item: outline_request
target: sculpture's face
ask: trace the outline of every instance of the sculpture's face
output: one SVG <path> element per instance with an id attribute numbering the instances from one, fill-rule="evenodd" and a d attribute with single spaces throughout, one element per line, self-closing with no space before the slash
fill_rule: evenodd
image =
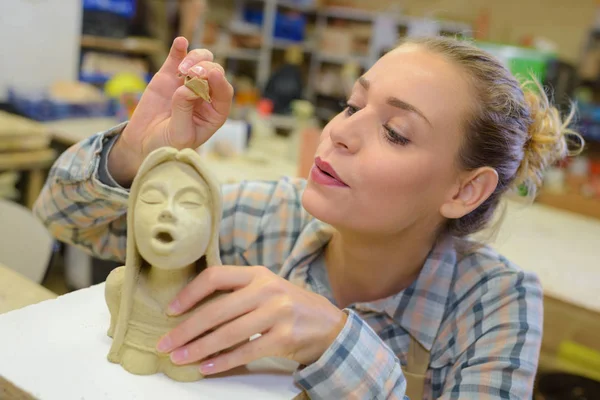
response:
<path id="1" fill-rule="evenodd" d="M 165 269 L 174 269 L 183 268 L 193 263 L 205 254 L 211 237 L 211 205 L 209 191 L 207 185 L 192 166 L 181 162 L 171 161 L 159 165 L 150 170 L 144 177 L 134 207 L 134 229 L 137 248 L 144 259 L 154 267 Z"/>

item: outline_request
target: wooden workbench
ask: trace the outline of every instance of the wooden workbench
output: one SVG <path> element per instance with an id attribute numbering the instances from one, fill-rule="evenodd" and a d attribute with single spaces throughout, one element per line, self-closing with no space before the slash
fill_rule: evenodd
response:
<path id="1" fill-rule="evenodd" d="M 24 202 L 27 207 L 31 208 L 38 196 L 44 184 L 46 170 L 50 168 L 57 155 L 49 146 L 50 138 L 43 124 L 26 118 L 5 112 L 0 112 L 0 171 L 13 171 L 26 172 Z"/>
<path id="2" fill-rule="evenodd" d="M 87 118 L 65 119 L 56 121 L 46 122 L 44 124 L 53 140 L 67 147 L 87 138 L 96 133 L 105 131 L 118 125 L 121 122 L 115 118 L 105 117 L 107 118 Z"/>
<path id="3" fill-rule="evenodd" d="M 560 370 L 600 380 L 600 372 L 558 357 L 561 345 L 572 342 L 600 353 L 600 343 L 597 339 L 597 334 L 600 330 L 600 291 L 597 286 L 600 281 L 600 220 L 536 203 L 532 205 L 523 205 L 509 201 L 505 219 L 496 238 L 491 244 L 503 255 L 523 269 L 535 272 L 540 279 L 544 292 L 544 331 L 540 364 L 540 370 Z"/>
<path id="4" fill-rule="evenodd" d="M 0 314 L 15 310 L 29 305 L 56 298 L 56 294 L 40 285 L 32 281 L 7 267 L 0 264 Z"/>
<path id="5" fill-rule="evenodd" d="M 24 196 L 23 195 L 25 206 L 31 209 L 42 189 L 46 178 L 46 171 L 50 168 L 57 156 L 56 152 L 48 147 L 36 150 L 15 152 L 10 152 L 0 153 L 0 171 L 6 170 L 11 171 L 23 171 L 28 173 Z"/>

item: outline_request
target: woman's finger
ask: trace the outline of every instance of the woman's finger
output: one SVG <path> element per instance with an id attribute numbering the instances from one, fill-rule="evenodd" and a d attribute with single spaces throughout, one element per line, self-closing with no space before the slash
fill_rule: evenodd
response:
<path id="1" fill-rule="evenodd" d="M 270 311 L 267 307 L 257 309 L 242 316 L 220 327 L 214 331 L 171 353 L 171 360 L 177 364 L 185 364 L 200 361 L 216 353 L 223 351 L 235 351 L 233 348 L 238 345 L 241 347 L 245 346 L 252 336 L 268 331 L 275 324 L 276 314 Z M 245 364 L 250 361 L 243 360 Z M 259 356 L 266 356 L 265 353 Z"/>
<path id="2" fill-rule="evenodd" d="M 245 365 L 262 358 L 271 356 L 273 353 L 272 348 L 273 344 L 270 333 L 266 333 L 259 337 L 237 347 L 231 350 L 220 354 L 204 361 L 200 365 L 200 370 L 203 375 L 211 375 L 227 371 L 237 367 Z"/>
<path id="3" fill-rule="evenodd" d="M 201 78 L 207 78 L 209 72 L 213 70 L 217 70 L 224 74 L 225 72 L 223 68 L 220 64 L 208 61 L 203 61 L 196 64 L 192 67 L 188 71 L 187 75 L 194 76 Z"/>
<path id="4" fill-rule="evenodd" d="M 169 306 L 167 311 L 171 315 L 177 315 L 187 311 L 204 298 L 216 291 L 223 291 L 237 289 L 250 283 L 253 277 L 252 269 L 233 266 L 215 266 L 213 267 L 208 267 L 183 289 L 178 294 Z"/>
<path id="5" fill-rule="evenodd" d="M 201 62 L 208 61 L 212 62 L 214 58 L 213 53 L 206 49 L 196 49 L 189 52 L 181 62 L 178 66 L 177 71 L 182 75 L 187 75 L 190 69 Z"/>
<path id="6" fill-rule="evenodd" d="M 188 42 L 185 37 L 177 37 L 172 44 L 167 58 L 161 67 L 159 71 L 171 75 L 177 75 L 180 63 L 185 59 L 187 54 Z"/>
<path id="7" fill-rule="evenodd" d="M 231 84 L 227 80 L 222 70 L 214 69 L 208 72 L 208 78 L 212 105 L 216 112 L 223 117 L 227 117 L 229 114 L 233 100 L 234 90 Z"/>
<path id="8" fill-rule="evenodd" d="M 238 317 L 248 313 L 254 310 L 259 302 L 256 291 L 251 288 L 247 287 L 233 293 L 223 294 L 214 300 L 210 301 L 206 304 L 202 304 L 191 316 L 174 328 L 164 336 L 159 343 L 158 349 L 162 352 L 169 352 L 177 348 L 182 346 L 196 338 L 211 330 Z"/>

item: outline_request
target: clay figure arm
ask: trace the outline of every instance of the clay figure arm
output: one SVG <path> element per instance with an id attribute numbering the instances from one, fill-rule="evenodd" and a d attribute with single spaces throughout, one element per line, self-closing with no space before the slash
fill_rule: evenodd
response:
<path id="1" fill-rule="evenodd" d="M 113 138 L 121 132 L 126 124 L 122 124 L 108 131 L 98 133 L 74 145 L 60 155 L 50 170 L 44 186 L 33 208 L 35 214 L 58 240 L 81 247 L 97 257 L 124 262 L 126 239 L 126 216 L 129 194 L 127 190 L 121 187 L 107 185 L 100 180 L 99 171 L 103 166 L 101 165 L 102 155 L 106 154 Z"/>

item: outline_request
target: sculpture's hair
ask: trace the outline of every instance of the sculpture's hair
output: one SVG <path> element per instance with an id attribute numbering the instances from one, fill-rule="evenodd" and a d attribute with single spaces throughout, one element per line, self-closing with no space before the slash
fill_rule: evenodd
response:
<path id="1" fill-rule="evenodd" d="M 563 121 L 559 112 L 551 103 L 539 82 L 534 78 L 521 84 L 499 60 L 487 52 L 466 41 L 447 37 L 409 39 L 400 45 L 415 45 L 442 56 L 462 70 L 472 89 L 473 99 L 470 114 L 465 116 L 464 123 L 465 133 L 457 161 L 461 169 L 472 170 L 487 166 L 496 170 L 499 180 L 495 191 L 475 210 L 461 218 L 448 221 L 447 230 L 450 234 L 460 237 L 475 233 L 488 225 L 504 193 L 513 190 L 525 189 L 528 197 L 533 200 L 542 182 L 544 172 L 547 167 L 569 155 L 575 155 L 583 150 L 584 140 L 578 133 L 569 128 L 575 112 L 575 107 Z"/>
<path id="2" fill-rule="evenodd" d="M 141 165 L 132 184 L 129 197 L 127 220 L 127 241 L 125 267 L 125 274 L 121 293 L 130 293 L 131 297 L 121 296 L 118 314 L 112 343 L 108 357 L 110 361 L 118 363 L 121 357 L 121 350 L 127 330 L 129 317 L 132 309 L 135 285 L 143 263 L 142 257 L 137 248 L 134 227 L 135 203 L 146 174 L 154 168 L 163 163 L 173 161 L 183 162 L 193 167 L 209 187 L 212 213 L 211 234 L 205 257 L 206 264 L 212 266 L 221 265 L 219 249 L 219 234 L 222 211 L 222 201 L 219 183 L 203 163 L 200 155 L 192 149 L 184 149 L 179 151 L 170 147 L 162 147 L 149 154 Z"/>

